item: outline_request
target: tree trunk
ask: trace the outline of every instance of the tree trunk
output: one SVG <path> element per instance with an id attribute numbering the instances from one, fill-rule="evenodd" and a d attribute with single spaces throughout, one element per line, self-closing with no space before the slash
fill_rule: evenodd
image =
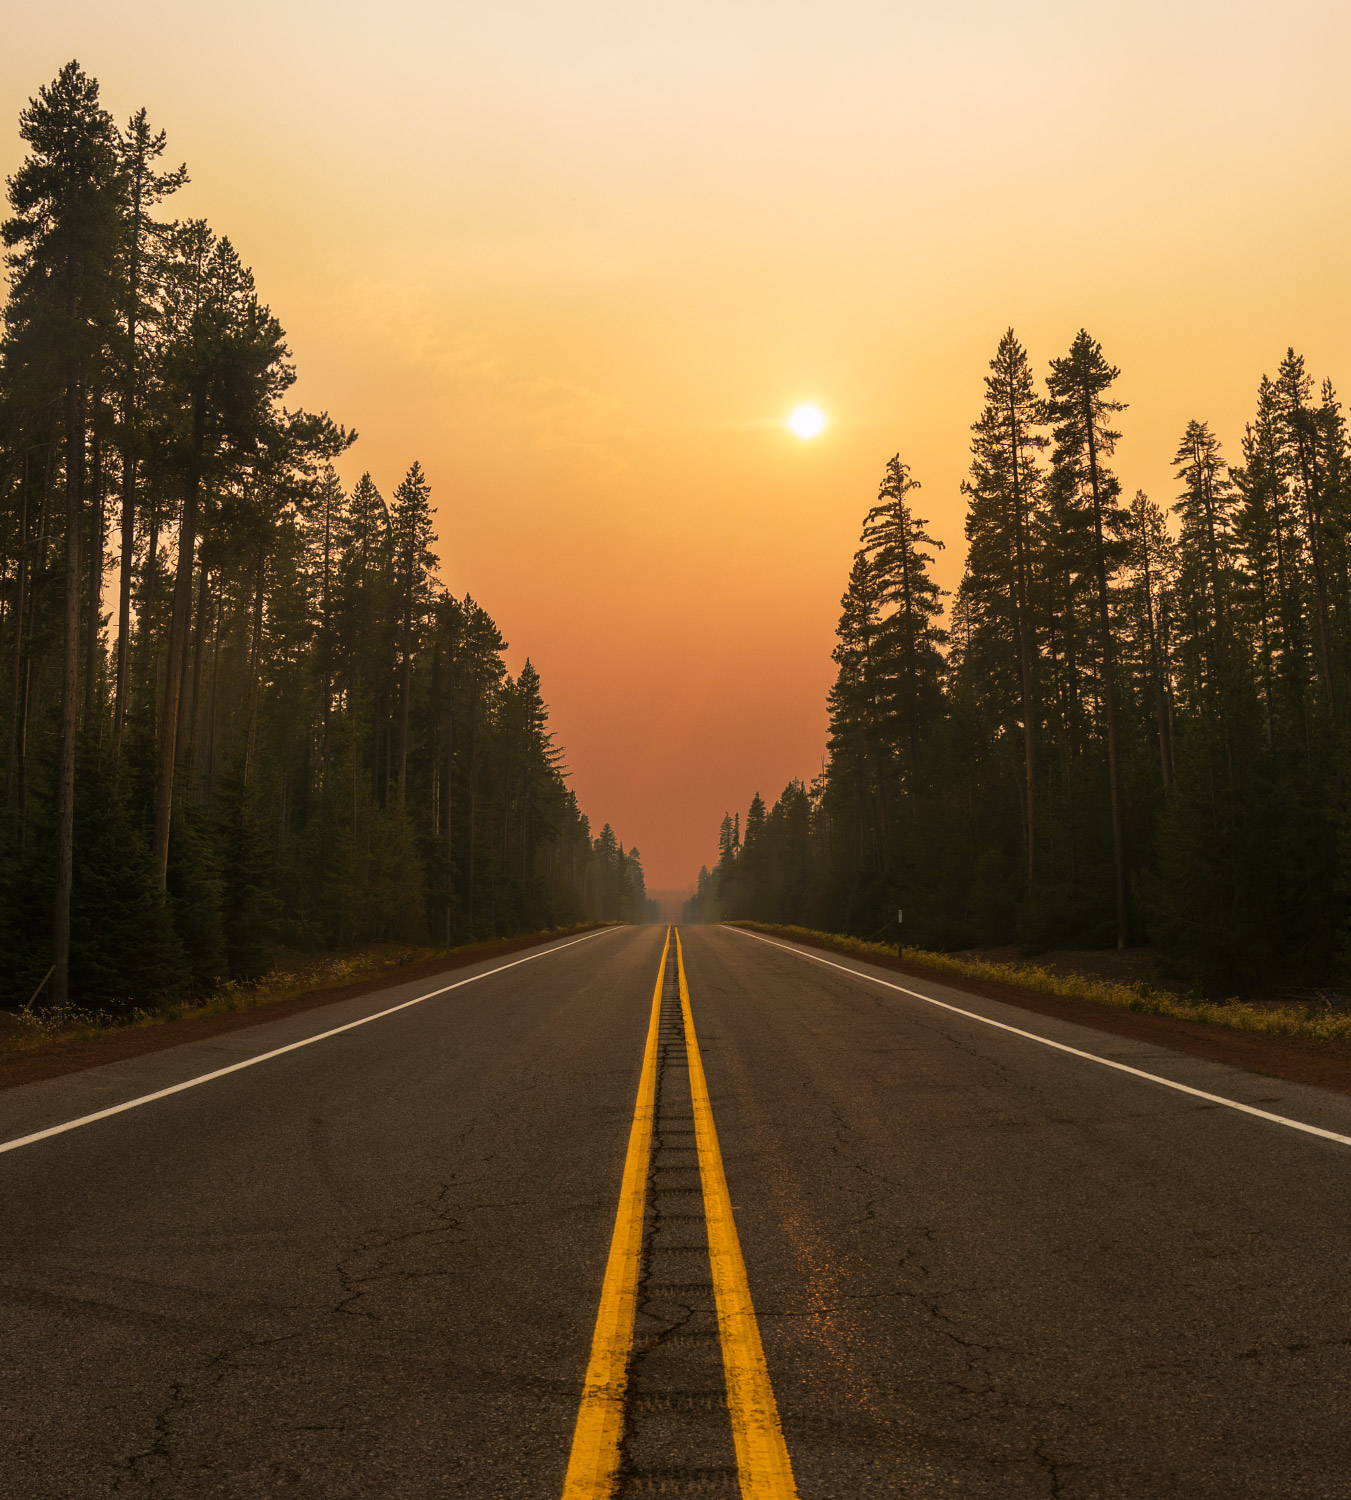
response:
<path id="1" fill-rule="evenodd" d="M 90 484 L 90 521 L 88 589 L 85 653 L 84 718 L 86 729 L 92 722 L 96 708 L 99 673 L 99 640 L 103 586 L 104 553 L 103 458 L 102 442 L 97 429 L 99 403 L 96 399 L 94 431 L 92 441 Z"/>
<path id="2" fill-rule="evenodd" d="M 128 263 L 128 334 L 126 379 L 122 395 L 121 494 L 119 590 L 113 742 L 115 756 L 121 751 L 127 710 L 130 638 L 130 610 L 134 548 L 135 502 L 137 463 L 135 451 L 140 257 L 144 176 L 143 163 L 139 163 L 133 182 L 130 253 Z"/>
<path id="3" fill-rule="evenodd" d="M 452 939 L 452 923 L 455 893 L 453 854 L 453 738 L 454 716 L 452 712 L 447 715 L 446 751 L 445 844 L 447 867 L 446 947 L 449 951 Z"/>
<path id="4" fill-rule="evenodd" d="M 69 1002 L 70 910 L 73 882 L 73 833 L 75 786 L 75 760 L 78 701 L 80 574 L 80 528 L 82 523 L 85 431 L 83 390 L 73 369 L 68 372 L 66 388 L 66 510 L 64 628 L 61 697 L 57 815 L 56 886 L 53 919 L 53 1004 L 60 1009 Z"/>
<path id="5" fill-rule="evenodd" d="M 223 592 L 218 592 L 216 616 L 212 639 L 211 683 L 206 730 L 206 746 L 204 764 L 204 791 L 209 802 L 215 790 L 215 757 L 217 734 L 217 711 L 219 680 L 220 646 L 224 601 Z"/>
<path id="6" fill-rule="evenodd" d="M 477 788 L 478 705 L 476 697 L 471 712 L 469 758 L 469 801 L 467 835 L 468 840 L 467 891 L 468 916 L 472 938 L 475 909 L 475 875 L 476 871 L 475 850 Z"/>
<path id="7" fill-rule="evenodd" d="M 29 456 L 26 451 L 20 486 L 20 503 L 16 550 L 17 557 L 13 629 L 10 719 L 6 774 L 6 802 L 13 798 L 20 740 L 20 708 L 26 638 L 24 629 L 26 607 L 28 542 Z"/>
<path id="8" fill-rule="evenodd" d="M 257 717 L 259 677 L 262 639 L 263 605 L 266 577 L 266 555 L 265 544 L 260 542 L 257 555 L 247 693 L 248 697 L 244 757 L 244 782 L 246 786 L 250 783 L 253 766 Z"/>
<path id="9" fill-rule="evenodd" d="M 1083 393 L 1094 519 L 1095 563 L 1100 623 L 1104 710 L 1106 720 L 1110 803 L 1113 844 L 1114 886 L 1118 950 L 1127 946 L 1129 931 L 1129 907 L 1124 845 L 1114 673 L 1114 658 L 1101 510 L 1101 495 L 1093 417 L 1088 392 L 1086 388 Z"/>
<path id="10" fill-rule="evenodd" d="M 354 852 L 358 845 L 359 791 L 359 750 L 358 679 L 354 673 L 348 685 L 348 723 L 349 727 L 352 795 L 352 834 Z"/>
<path id="11" fill-rule="evenodd" d="M 410 712 L 411 680 L 411 629 L 405 635 L 402 670 L 400 718 L 400 755 L 398 788 L 399 810 L 403 813 L 406 803 L 406 790 Z"/>
<path id="12" fill-rule="evenodd" d="M 1269 618 L 1269 592 L 1264 549 L 1258 548 L 1255 554 L 1255 591 L 1257 602 L 1256 612 L 1259 628 L 1261 673 L 1265 723 L 1265 739 L 1268 750 L 1272 749 L 1274 744 L 1274 710 L 1272 680 L 1273 668 Z"/>
<path id="13" fill-rule="evenodd" d="M 158 506 L 152 510 L 148 537 L 143 596 L 137 627 L 139 657 L 136 689 L 140 705 L 146 712 L 146 730 L 153 736 L 155 729 L 155 687 L 159 675 L 154 660 L 153 649 L 154 623 L 158 576 L 158 555 L 160 524 Z"/>
<path id="14" fill-rule="evenodd" d="M 1018 638 L 1021 703 L 1024 731 L 1026 802 L 1027 873 L 1029 891 L 1035 890 L 1037 875 L 1035 729 L 1033 721 L 1032 644 L 1030 634 L 1024 504 L 1022 477 L 1019 460 L 1019 425 L 1010 397 L 1009 441 L 1013 487 L 1015 558 L 1015 603 Z"/>
<path id="15" fill-rule="evenodd" d="M 1141 539 L 1147 643 L 1153 682 L 1158 743 L 1160 752 L 1162 784 L 1166 790 L 1171 784 L 1171 764 L 1168 741 L 1163 666 L 1154 616 L 1154 606 L 1147 534 L 1142 534 Z"/>
<path id="16" fill-rule="evenodd" d="M 205 642 L 209 629 L 209 589 L 208 568 L 203 560 L 198 569 L 198 593 L 190 689 L 184 723 L 186 731 L 185 758 L 190 771 L 195 771 L 197 761 L 201 684 Z"/>
<path id="17" fill-rule="evenodd" d="M 332 698 L 332 682 L 330 586 L 332 536 L 332 499 L 331 486 L 325 485 L 325 491 L 320 623 L 322 662 L 322 711 L 320 763 L 320 792 L 327 790 L 328 774 L 328 751 Z"/>
<path id="18" fill-rule="evenodd" d="M 1329 631 L 1329 604 L 1322 544 L 1322 506 L 1316 459 L 1309 455 L 1307 437 L 1303 423 L 1296 420 L 1296 435 L 1304 500 L 1306 538 L 1315 588 L 1317 637 L 1319 648 L 1319 668 L 1330 711 L 1335 712 L 1332 655 Z"/>
<path id="19" fill-rule="evenodd" d="M 907 735 L 909 770 L 908 780 L 909 804 L 912 822 L 916 812 L 916 784 L 918 765 L 918 706 L 919 700 L 915 646 L 916 622 L 911 590 L 912 543 L 909 534 L 910 514 L 902 502 L 901 510 L 903 530 L 901 551 L 902 571 L 903 605 L 909 704 Z"/>
<path id="20" fill-rule="evenodd" d="M 118 602 L 118 629 L 115 664 L 113 739 L 114 755 L 120 753 L 126 721 L 129 673 L 130 623 L 134 546 L 134 511 L 135 461 L 124 446 L 122 457 L 123 472 L 121 489 L 120 546 Z"/>
<path id="21" fill-rule="evenodd" d="M 177 749 L 179 710 L 189 634 L 200 476 L 201 431 L 204 414 L 200 397 L 194 408 L 194 457 L 185 489 L 180 526 L 160 728 L 159 753 L 155 803 L 154 854 L 161 900 L 167 890 L 167 869 Z"/>

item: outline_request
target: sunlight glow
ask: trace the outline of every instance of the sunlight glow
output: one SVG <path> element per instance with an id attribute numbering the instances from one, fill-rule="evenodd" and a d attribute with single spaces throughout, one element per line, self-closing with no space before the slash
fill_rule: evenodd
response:
<path id="1" fill-rule="evenodd" d="M 825 413 L 814 404 L 807 403 L 796 406 L 786 419 L 786 426 L 797 437 L 805 441 L 817 437 L 826 427 L 828 419 Z"/>

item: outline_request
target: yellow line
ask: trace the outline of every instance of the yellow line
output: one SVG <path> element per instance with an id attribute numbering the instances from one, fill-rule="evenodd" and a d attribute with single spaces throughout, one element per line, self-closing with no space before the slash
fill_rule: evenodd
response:
<path id="1" fill-rule="evenodd" d="M 563 1492 L 563 1500 L 608 1500 L 614 1489 L 620 1457 L 625 1392 L 637 1302 L 647 1180 L 655 1104 L 658 1034 L 662 986 L 670 943 L 669 927 L 652 1003 L 651 1015 L 621 1188 L 619 1205 L 605 1274 L 591 1352 Z"/>
<path id="2" fill-rule="evenodd" d="M 797 1500 L 797 1492 L 767 1368 L 734 1219 L 691 1010 L 678 930 L 676 944 L 680 996 L 685 1029 L 688 1066 L 711 1265 L 730 1414 L 743 1500 Z"/>

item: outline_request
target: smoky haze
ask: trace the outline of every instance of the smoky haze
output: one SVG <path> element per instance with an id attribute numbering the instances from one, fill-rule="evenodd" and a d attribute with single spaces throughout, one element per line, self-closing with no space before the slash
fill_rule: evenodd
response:
<path id="1" fill-rule="evenodd" d="M 1347 196 L 1339 191 L 1351 130 L 1341 73 L 1351 22 L 1345 9 L 1299 0 L 1278 12 L 1256 4 L 957 6 L 694 4 L 671 10 L 512 2 L 487 8 L 244 3 L 219 17 L 136 0 L 116 11 L 75 0 L 12 17 L 0 74 L 12 112 L 71 55 L 80 57 L 119 120 L 144 103 L 194 174 L 174 212 L 203 215 L 232 236 L 286 330 L 301 372 L 295 398 L 361 430 L 339 468 L 349 483 L 367 468 L 388 493 L 416 456 L 430 479 L 445 583 L 482 601 L 504 630 L 513 667 L 535 660 L 582 806 L 600 809 L 640 847 L 655 886 L 683 886 L 713 854 L 706 834 L 725 810 L 820 769 L 831 636 L 858 527 L 889 455 L 902 448 L 922 485 L 947 588 L 961 576 L 961 482 L 986 363 L 1003 328 L 1014 324 L 1040 371 L 1086 325 L 1122 368 L 1122 487 L 1170 499 L 1169 459 L 1185 421 L 1204 415 L 1233 450 L 1260 377 L 1292 343 L 1337 382 L 1345 376 Z M 833 421 L 816 442 L 799 443 L 778 424 L 793 405 L 816 401 Z M 21 160 L 13 132 L 4 135 L 4 170 Z"/>

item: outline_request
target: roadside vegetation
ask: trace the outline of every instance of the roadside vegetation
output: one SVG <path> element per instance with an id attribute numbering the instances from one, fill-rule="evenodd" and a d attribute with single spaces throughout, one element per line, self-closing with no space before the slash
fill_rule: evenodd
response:
<path id="1" fill-rule="evenodd" d="M 547 942 L 592 929 L 599 924 L 590 924 L 518 936 L 514 939 L 467 943 L 450 950 L 425 946 L 384 943 L 337 955 L 291 954 L 265 975 L 254 981 L 225 980 L 209 995 L 114 1014 L 73 1005 L 63 1010 L 31 1005 L 10 1013 L 0 1035 L 0 1054 L 32 1051 L 52 1043 L 94 1039 L 131 1028 L 160 1026 L 177 1021 L 263 1009 L 289 999 L 375 981 L 399 983 L 403 974 L 444 964 L 448 969 L 526 945 L 531 938 Z"/>
<path id="2" fill-rule="evenodd" d="M 395 945 L 343 956 L 303 959 L 286 968 L 279 968 L 254 981 L 224 981 L 214 992 L 199 999 L 164 1003 L 152 1009 L 133 1008 L 116 1015 L 71 1004 L 63 1009 L 46 1006 L 26 1006 L 12 1013 L 12 1023 L 0 1037 L 0 1051 L 24 1050 L 58 1040 L 92 1038 L 129 1027 L 157 1025 L 194 1017 L 250 1010 L 317 989 L 332 988 L 391 973 L 432 954 L 435 950 Z"/>
<path id="3" fill-rule="evenodd" d="M 774 936 L 791 939 L 891 965 L 911 965 L 933 973 L 1013 987 L 1062 998 L 1269 1036 L 1298 1038 L 1318 1042 L 1351 1043 L 1351 1013 L 1328 1002 L 1298 1004 L 1196 999 L 1170 992 L 1146 980 L 1128 986 L 1055 970 L 1032 962 L 1005 963 L 888 944 L 796 926 L 740 920 L 732 925 Z"/>
<path id="4" fill-rule="evenodd" d="M 189 178 L 143 109 L 120 125 L 101 103 L 98 83 L 72 62 L 31 100 L 18 121 L 27 156 L 8 182 L 3 234 L 8 280 L 0 339 L 0 1008 L 128 1019 L 197 1007 L 265 985 L 274 949 L 343 953 L 374 943 L 447 946 L 594 920 L 643 920 L 647 909 L 641 858 L 606 823 L 596 835 L 570 788 L 535 666 L 507 671 L 504 636 L 482 606 L 439 583 L 431 481 L 414 459 L 388 489 L 368 473 L 346 486 L 333 468 L 357 436 L 329 415 L 286 404 L 297 372 L 284 333 L 236 246 L 209 223 L 169 212 Z"/>

